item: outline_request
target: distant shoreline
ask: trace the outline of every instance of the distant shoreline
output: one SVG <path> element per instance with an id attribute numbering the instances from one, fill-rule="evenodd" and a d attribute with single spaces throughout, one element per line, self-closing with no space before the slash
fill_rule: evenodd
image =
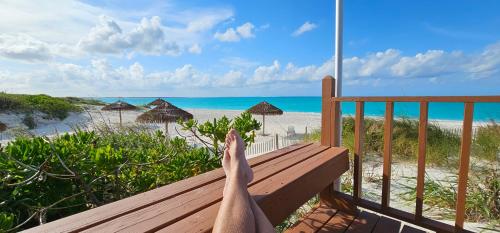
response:
<path id="1" fill-rule="evenodd" d="M 266 101 L 281 109 L 285 112 L 296 113 L 306 113 L 321 114 L 321 97 L 315 96 L 306 96 L 302 97 L 201 97 L 163 98 L 182 109 L 193 109 L 223 111 L 243 111 L 260 102 Z M 430 103 L 428 116 L 430 120 L 438 120 L 463 121 L 463 103 Z M 492 119 L 498 122 L 500 121 L 500 103 L 476 103 L 474 110 L 474 118 L 475 122 L 488 122 Z M 418 119 L 419 115 L 419 103 L 413 102 L 397 102 L 394 106 L 394 115 L 396 118 L 401 117 L 412 119 Z M 365 116 L 376 117 L 383 117 L 385 113 L 385 103 L 381 102 L 367 102 L 365 105 Z M 122 98 L 98 98 L 98 100 L 108 103 L 114 102 L 120 100 L 136 105 L 144 105 L 154 100 L 156 98 L 130 97 L 124 97 Z M 346 102 L 341 105 L 344 115 L 354 115 L 355 111 L 355 102 Z"/>

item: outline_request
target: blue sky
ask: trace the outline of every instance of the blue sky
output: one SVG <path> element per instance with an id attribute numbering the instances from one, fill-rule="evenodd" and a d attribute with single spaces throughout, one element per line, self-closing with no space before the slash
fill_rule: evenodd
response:
<path id="1" fill-rule="evenodd" d="M 302 1 L 269 0 L 239 1 L 88 1 L 58 0 L 30 2 L 32 1 L 0 1 L 0 84 L 0 91 L 19 93 L 44 93 L 60 96 L 292 96 L 296 95 L 315 96 L 320 94 L 320 78 L 333 73 L 334 15 L 334 0 Z M 500 2 L 495 0 L 415 1 L 387 0 L 383 1 L 349 0 L 344 2 L 344 95 L 500 95 Z"/>

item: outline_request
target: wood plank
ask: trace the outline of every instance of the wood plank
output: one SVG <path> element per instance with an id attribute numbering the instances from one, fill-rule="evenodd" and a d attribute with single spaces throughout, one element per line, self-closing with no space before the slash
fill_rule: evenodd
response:
<path id="1" fill-rule="evenodd" d="M 399 233 L 401 228 L 401 222 L 397 220 L 389 218 L 384 216 L 380 216 L 380 218 L 372 232 L 373 233 Z"/>
<path id="2" fill-rule="evenodd" d="M 358 200 L 360 201 L 355 201 L 353 197 L 349 195 L 342 193 L 338 192 L 334 195 L 336 195 L 338 199 L 342 199 L 344 202 L 351 203 L 355 203 L 361 207 L 398 219 L 403 221 L 417 225 L 433 231 L 440 232 L 455 233 L 455 228 L 451 225 L 428 218 L 422 217 L 421 221 L 417 222 L 415 221 L 414 214 L 401 210 L 389 207 L 387 208 L 382 208 L 381 204 L 370 201 L 363 199 Z M 473 232 L 464 229 L 462 232 L 472 233 Z"/>
<path id="3" fill-rule="evenodd" d="M 321 145 L 326 146 L 331 146 L 331 139 L 332 135 L 331 128 L 332 122 L 331 99 L 334 95 L 335 89 L 335 82 L 332 76 L 325 76 L 322 81 L 322 95 L 321 128 Z"/>
<path id="4" fill-rule="evenodd" d="M 319 233 L 341 233 L 345 232 L 348 227 L 350 226 L 354 219 L 355 219 L 356 215 L 347 213 L 342 211 L 338 211 L 318 232 Z"/>
<path id="5" fill-rule="evenodd" d="M 249 191 L 251 195 L 256 201 L 274 225 L 281 223 L 286 217 L 318 192 L 322 186 L 326 185 L 341 174 L 347 170 L 348 166 L 347 150 L 338 148 L 331 148 L 319 154 L 271 177 L 250 187 Z M 162 229 L 161 232 L 206 232 L 210 231 L 215 219 L 219 203 L 214 205 L 199 211 L 189 216 Z M 196 225 L 187 225 L 194 222 L 196 222 Z"/>
<path id="6" fill-rule="evenodd" d="M 310 211 L 306 216 L 305 216 L 296 224 L 284 232 L 288 233 L 314 233 L 320 229 L 335 215 L 337 211 L 325 205 L 321 205 Z"/>
<path id="7" fill-rule="evenodd" d="M 353 196 L 357 199 L 362 198 L 362 166 L 363 156 L 364 134 L 364 102 L 356 102 L 355 128 L 354 143 L 354 160 L 353 183 L 354 181 L 353 188 Z"/>
<path id="8" fill-rule="evenodd" d="M 376 215 L 376 214 L 365 211 L 364 211 L 357 217 L 356 218 L 348 228 L 346 232 L 347 233 L 360 233 L 371 232 L 377 223 L 380 217 L 380 216 Z"/>
<path id="9" fill-rule="evenodd" d="M 390 184 L 391 174 L 392 152 L 392 140 L 393 124 L 393 120 L 394 102 L 387 102 L 386 105 L 384 127 L 384 144 L 383 167 L 383 171 L 382 194 L 382 207 L 385 208 L 389 206 L 390 202 Z"/>
<path id="10" fill-rule="evenodd" d="M 500 102 L 500 95 L 494 96 L 391 96 L 369 97 L 333 97 L 331 101 L 350 102 L 355 102 L 359 101 L 368 102 L 463 102 Z"/>
<path id="11" fill-rule="evenodd" d="M 129 232 L 146 231 L 159 229 L 183 218 L 201 209 L 220 201 L 222 198 L 222 191 L 225 184 L 225 180 L 221 180 L 209 185 L 204 186 L 192 191 L 139 210 L 129 214 L 112 220 L 100 225 L 87 229 L 90 232 L 112 232 L 122 231 Z M 327 147 L 323 147 L 316 144 L 291 153 L 288 157 L 281 157 L 260 165 L 255 168 L 254 180 L 249 185 L 253 185 L 273 175 L 307 159 L 327 149 Z"/>
<path id="12" fill-rule="evenodd" d="M 421 230 L 410 226 L 408 225 L 404 225 L 402 231 L 401 229 L 401 233 L 425 233 L 426 231 Z"/>
<path id="13" fill-rule="evenodd" d="M 470 155 L 472 136 L 473 111 L 474 107 L 474 103 L 464 103 L 464 117 L 462 134 L 461 147 L 461 152 L 459 168 L 459 175 L 456 208 L 456 214 L 455 227 L 457 231 L 462 231 L 465 217 L 465 207 L 468 175 Z"/>
<path id="14" fill-rule="evenodd" d="M 420 221 L 422 216 L 424 187 L 425 175 L 425 162 L 426 152 L 427 136 L 428 114 L 428 102 L 421 102 L 420 105 L 419 129 L 418 144 L 418 165 L 417 178 L 416 197 L 416 201 L 415 220 Z"/>
<path id="15" fill-rule="evenodd" d="M 343 148 L 333 147 L 299 164 L 273 176 L 256 185 L 249 188 L 250 192 L 273 224 L 276 225 L 280 223 L 294 211 L 328 185 L 349 169 L 349 164 L 347 150 Z"/>
<path id="16" fill-rule="evenodd" d="M 156 231 L 156 233 L 180 233 L 207 232 L 207 233 L 212 231 L 213 226 L 217 214 L 221 204 L 221 202 L 218 202 L 210 206 L 197 212 L 170 225 Z"/>
<path id="17" fill-rule="evenodd" d="M 155 204 L 201 187 L 207 184 L 215 182 L 226 178 L 222 169 L 217 169 L 212 171 L 155 189 L 114 202 L 61 219 L 33 228 L 27 229 L 26 232 L 77 232 L 103 223 Z M 254 167 L 267 162 L 312 145 L 310 142 L 305 144 L 296 144 L 249 160 L 249 164 Z"/>

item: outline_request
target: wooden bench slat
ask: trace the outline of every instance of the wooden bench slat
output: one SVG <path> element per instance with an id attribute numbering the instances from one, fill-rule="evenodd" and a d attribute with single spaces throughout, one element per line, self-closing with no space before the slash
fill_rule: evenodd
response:
<path id="1" fill-rule="evenodd" d="M 384 216 L 381 216 L 376 225 L 372 233 L 399 233 L 401 228 L 401 222 L 394 219 L 388 218 Z"/>
<path id="2" fill-rule="evenodd" d="M 164 228 L 157 230 L 156 233 L 178 233 L 207 232 L 211 232 L 215 221 L 215 218 L 217 214 L 221 204 L 221 202 L 218 202 L 185 218 L 180 220 L 179 221 Z"/>
<path id="3" fill-rule="evenodd" d="M 262 181 L 258 185 L 250 187 L 249 191 L 266 214 L 273 225 L 277 225 L 303 204 L 330 184 L 341 175 L 349 169 L 348 153 L 346 149 L 333 147 L 290 168 L 267 179 Z"/>
<path id="4" fill-rule="evenodd" d="M 131 232 L 155 230 L 160 229 L 179 220 L 214 203 L 219 202 L 222 198 L 222 191 L 226 180 L 220 180 L 211 184 L 154 205 L 134 212 L 92 228 L 88 229 L 89 232 L 99 232 L 120 231 Z M 294 165 L 327 149 L 328 147 L 317 146 L 310 145 L 288 155 L 292 158 L 285 157 L 281 157 L 266 163 L 261 164 L 253 169 L 260 171 L 255 173 L 254 180 L 250 185 L 257 183 L 280 171 L 288 168 Z"/>
<path id="5" fill-rule="evenodd" d="M 324 224 L 325 224 L 335 215 L 337 211 L 327 206 L 321 205 L 314 209 L 308 214 L 301 219 L 297 224 L 285 231 L 287 233 L 313 233 L 317 231 L 322 228 Z"/>
<path id="6" fill-rule="evenodd" d="M 222 169 L 216 169 L 216 170 L 183 180 L 139 194 L 114 202 L 77 214 L 26 230 L 25 232 L 78 232 L 109 221 L 117 218 L 176 196 L 191 191 L 209 183 L 212 183 L 226 178 Z M 253 167 L 272 160 L 286 155 L 292 152 L 311 146 L 311 142 L 304 144 L 297 144 L 286 147 L 249 160 L 249 164 Z"/>
<path id="7" fill-rule="evenodd" d="M 408 225 L 404 225 L 402 231 L 401 229 L 401 233 L 425 233 L 426 231 L 421 230 L 410 226 Z"/>
<path id="8" fill-rule="evenodd" d="M 351 224 L 355 218 L 355 215 L 349 214 L 344 212 L 338 211 L 337 214 L 332 217 L 323 227 L 323 228 L 318 231 L 318 233 L 342 233 L 346 231 L 346 230 Z"/>
<path id="9" fill-rule="evenodd" d="M 347 233 L 360 233 L 371 232 L 371 231 L 377 223 L 379 219 L 379 216 L 375 214 L 365 211 L 363 211 L 352 223 L 348 228 L 346 232 Z"/>
<path id="10" fill-rule="evenodd" d="M 347 150 L 340 148 L 330 148 L 302 162 L 260 182 L 250 187 L 249 192 L 259 205 L 267 216 L 271 216 L 270 220 L 273 225 L 277 225 L 291 213 L 322 189 L 320 186 L 326 187 L 330 183 L 337 177 L 348 169 L 348 163 Z M 160 230 L 162 232 L 207 232 L 211 230 L 220 204 L 219 202 L 193 214 Z M 196 225 L 189 225 L 195 221 Z M 317 178 L 322 176 L 322 180 Z M 306 189 L 301 187 L 308 187 Z"/>

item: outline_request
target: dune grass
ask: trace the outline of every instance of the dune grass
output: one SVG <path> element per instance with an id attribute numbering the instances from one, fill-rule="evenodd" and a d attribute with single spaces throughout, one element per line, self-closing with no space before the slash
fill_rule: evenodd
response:
<path id="1" fill-rule="evenodd" d="M 83 110 L 76 104 L 90 104 L 99 103 L 95 101 L 82 99 L 73 97 L 69 98 L 63 98 L 53 97 L 46 95 L 33 95 L 15 94 L 11 94 L 0 92 L 0 112 L 15 112 L 29 114 L 37 112 L 45 113 L 47 118 L 51 119 L 56 118 L 62 120 L 66 118 L 70 112 L 78 112 Z"/>
<path id="2" fill-rule="evenodd" d="M 500 218 L 500 173 L 498 169 L 500 152 L 500 125 L 493 121 L 487 125 L 478 127 L 472 141 L 471 164 L 469 175 L 469 183 L 467 191 L 466 212 L 466 220 L 476 222 L 488 222 L 497 225 Z M 456 200 L 457 177 L 456 172 L 458 167 L 461 136 L 433 124 L 429 124 L 426 157 L 426 165 L 432 167 L 436 167 L 451 175 L 441 180 L 426 177 L 425 185 L 424 204 L 439 208 L 442 218 L 452 218 Z M 416 164 L 418 149 L 418 121 L 404 118 L 394 120 L 393 137 L 393 161 Z M 383 149 L 383 120 L 365 118 L 365 127 L 364 160 L 375 160 L 380 159 Z M 354 117 L 343 117 L 342 145 L 352 152 L 354 148 Z M 341 177 L 343 192 L 352 193 L 352 166 L 350 171 Z M 408 185 L 400 198 L 410 202 L 415 202 L 416 190 L 415 185 Z M 305 137 L 305 141 L 320 141 L 321 134 L 320 130 L 315 130 Z M 352 153 L 350 153 L 351 165 L 352 165 Z M 371 178 L 364 176 L 365 180 Z M 408 179 L 415 179 L 415 176 Z"/>

